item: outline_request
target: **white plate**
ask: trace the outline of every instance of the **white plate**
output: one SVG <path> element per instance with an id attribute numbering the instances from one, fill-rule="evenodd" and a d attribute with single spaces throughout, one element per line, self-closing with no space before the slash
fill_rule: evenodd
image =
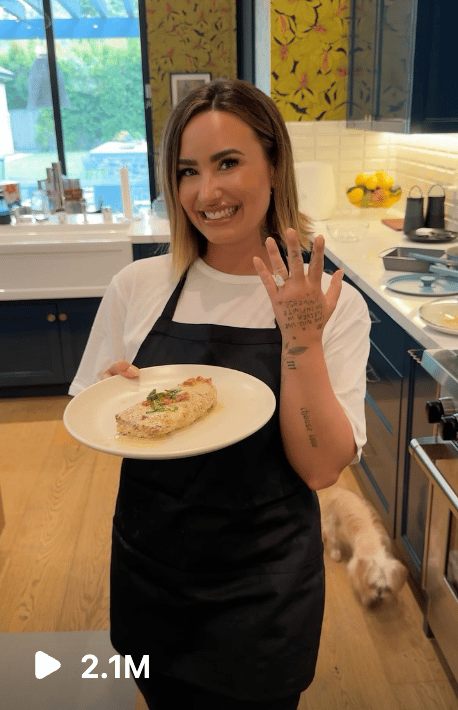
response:
<path id="1" fill-rule="evenodd" d="M 433 328 L 441 332 L 458 336 L 458 299 L 454 298 L 444 298 L 424 304 L 419 310 L 419 314 L 423 321 Z"/>
<path id="2" fill-rule="evenodd" d="M 220 449 L 235 443 L 251 435 L 267 423 L 275 411 L 276 401 L 273 392 L 265 383 L 250 375 L 243 372 L 217 366 L 180 364 L 159 366 L 141 369 L 139 379 L 131 380 L 118 375 L 101 381 L 89 387 L 70 401 L 64 412 L 63 421 L 69 433 L 80 442 L 92 448 L 119 456 L 142 459 L 159 459 L 178 458 L 197 455 Z M 159 391 L 172 388 L 189 377 L 211 377 L 217 391 L 217 404 L 210 413 L 190 426 L 158 440 L 139 439 L 117 435 L 116 431 L 115 414 L 144 399 L 154 387 Z"/>

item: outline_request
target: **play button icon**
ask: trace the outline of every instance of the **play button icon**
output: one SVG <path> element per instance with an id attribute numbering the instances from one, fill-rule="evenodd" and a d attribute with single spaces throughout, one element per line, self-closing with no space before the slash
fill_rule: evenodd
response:
<path id="1" fill-rule="evenodd" d="M 39 651 L 35 655 L 35 675 L 37 679 L 41 679 L 51 674 L 57 670 L 61 667 L 61 663 L 56 659 L 49 655 L 43 652 Z"/>

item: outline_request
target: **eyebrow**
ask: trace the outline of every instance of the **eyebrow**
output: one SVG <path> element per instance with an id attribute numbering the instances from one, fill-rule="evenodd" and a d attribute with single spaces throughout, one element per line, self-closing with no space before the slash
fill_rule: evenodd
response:
<path id="1" fill-rule="evenodd" d="M 238 154 L 243 155 L 242 151 L 235 149 L 226 149 L 210 156 L 210 161 L 215 162 L 229 154 Z M 197 161 L 192 159 L 179 158 L 178 163 L 184 165 L 197 165 Z"/>

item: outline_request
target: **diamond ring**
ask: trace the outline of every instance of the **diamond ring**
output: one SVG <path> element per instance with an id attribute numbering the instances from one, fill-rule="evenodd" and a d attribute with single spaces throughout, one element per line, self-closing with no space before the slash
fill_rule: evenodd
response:
<path id="1" fill-rule="evenodd" d="M 273 276 L 274 281 L 278 288 L 284 285 L 285 281 L 288 277 L 288 275 L 285 280 L 280 274 L 274 273 Z"/>

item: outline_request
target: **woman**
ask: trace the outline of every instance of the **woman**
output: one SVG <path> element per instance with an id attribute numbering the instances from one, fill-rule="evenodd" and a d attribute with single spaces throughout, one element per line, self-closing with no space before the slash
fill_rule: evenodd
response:
<path id="1" fill-rule="evenodd" d="M 171 112 L 163 135 L 161 177 L 171 228 L 173 253 L 132 263 L 113 279 L 99 310 L 84 357 L 70 392 L 74 394 L 98 379 L 116 374 L 136 378 L 139 368 L 164 364 L 199 363 L 222 366 L 252 374 L 270 386 L 277 398 L 276 413 L 262 429 L 245 440 L 221 450 L 191 458 L 162 461 L 123 460 L 114 521 L 111 576 L 111 638 L 115 649 L 138 660 L 149 655 L 150 677 L 136 680 L 151 709 L 167 708 L 296 710 L 300 694 L 313 679 L 321 628 L 324 599 L 324 577 L 319 509 L 315 490 L 334 484 L 343 468 L 356 457 L 364 441 L 364 396 L 369 324 L 366 306 L 358 293 L 342 280 L 342 272 L 323 276 L 323 237 L 315 237 L 309 270 L 304 267 L 301 248 L 308 246 L 308 221 L 298 213 L 291 147 L 285 124 L 275 104 L 258 89 L 240 80 L 218 80 L 194 90 Z"/>

